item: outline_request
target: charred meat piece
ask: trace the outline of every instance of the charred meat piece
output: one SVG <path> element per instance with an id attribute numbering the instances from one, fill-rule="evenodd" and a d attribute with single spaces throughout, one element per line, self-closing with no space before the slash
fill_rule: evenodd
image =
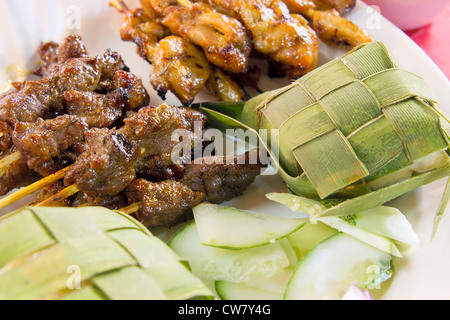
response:
<path id="1" fill-rule="evenodd" d="M 179 182 L 171 180 L 155 183 L 142 179 L 137 179 L 127 188 L 126 193 L 130 203 L 142 202 L 140 211 L 135 214 L 136 219 L 143 223 L 146 226 L 150 228 L 162 226 L 168 227 L 172 227 L 192 217 L 192 208 L 199 204 L 205 200 L 205 194 L 202 192 L 197 192 L 192 190 L 188 187 Z"/>
<path id="2" fill-rule="evenodd" d="M 244 73 L 248 71 L 249 65 L 249 57 L 252 50 L 252 42 L 243 24 L 238 20 L 215 11 L 209 4 L 188 2 L 189 6 L 170 6 L 164 12 L 164 16 L 162 20 L 162 24 L 168 27 L 173 34 L 180 36 L 203 48 L 205 55 L 211 63 L 227 71 L 235 73 Z"/>
<path id="3" fill-rule="evenodd" d="M 96 196 L 101 194 L 116 195 L 122 191 L 136 178 L 135 169 L 136 162 L 139 154 L 139 143 L 129 139 L 123 134 L 114 129 L 101 129 L 95 128 L 85 132 L 86 140 L 87 150 L 80 155 L 75 163 L 67 173 L 64 179 L 65 186 L 76 184 L 80 190 L 90 195 Z"/>
<path id="4" fill-rule="evenodd" d="M 199 204 L 207 201 L 213 203 L 220 204 L 242 195 L 249 186 L 261 172 L 261 167 L 259 163 L 253 164 L 253 157 L 258 154 L 253 152 L 237 157 L 217 157 L 203 158 L 196 164 L 190 164 L 184 169 L 183 176 L 179 181 L 173 180 L 168 180 L 160 182 L 152 182 L 142 179 L 135 180 L 126 190 L 126 194 L 130 203 L 141 202 L 141 208 L 136 214 L 136 218 L 149 228 L 162 226 L 171 227 L 192 217 L 192 209 Z"/>
<path id="5" fill-rule="evenodd" d="M 42 65 L 37 68 L 34 74 L 38 75 L 44 78 L 48 77 L 51 73 L 54 66 L 58 64 L 63 63 L 70 59 L 77 58 L 87 58 L 88 54 L 85 46 L 80 36 L 76 35 L 70 35 L 65 38 L 61 44 L 54 42 L 49 42 L 42 44 L 38 49 L 38 53 L 42 61 Z"/>
<path id="6" fill-rule="evenodd" d="M 240 20 L 251 33 L 253 41 L 253 46 L 256 51 L 268 56 L 277 61 L 297 70 L 304 71 L 311 70 L 317 66 L 319 55 L 319 44 L 318 37 L 305 21 L 294 18 L 285 3 L 281 1 L 263 0 L 210 0 L 216 10 L 235 17 Z"/>
<path id="7" fill-rule="evenodd" d="M 140 79 L 130 73 L 123 71 L 116 71 L 114 75 L 114 83 L 115 90 L 106 94 L 101 94 L 89 91 L 80 91 L 70 90 L 63 93 L 63 101 L 68 114 L 76 116 L 84 120 L 90 128 L 107 128 L 123 117 L 125 111 L 131 111 L 145 106 L 150 102 L 150 98 Z"/>
<path id="8" fill-rule="evenodd" d="M 206 124 L 206 117 L 201 113 L 195 110 L 188 108 L 171 106 L 163 104 L 158 107 L 149 107 L 143 108 L 136 114 L 124 120 L 125 126 L 120 130 L 133 140 L 139 142 L 140 146 L 140 154 L 136 169 L 139 175 L 153 181 L 159 181 L 172 178 L 177 175 L 182 168 L 182 163 L 175 163 L 172 156 L 175 146 L 181 141 L 175 140 L 173 134 L 178 130 L 184 130 L 186 133 L 194 135 L 196 125 L 201 133 Z"/>
<path id="9" fill-rule="evenodd" d="M 141 9 L 137 9 L 132 11 L 128 11 L 121 27 L 121 36 L 124 41 L 129 41 L 133 42 L 137 45 L 140 56 L 150 63 L 151 67 L 150 76 L 150 81 L 153 87 L 162 99 L 166 99 L 166 94 L 170 91 L 180 100 L 183 105 L 188 106 L 193 102 L 196 96 L 203 87 L 210 76 L 211 72 L 211 68 L 202 50 L 198 48 L 186 40 L 180 37 L 170 35 L 169 30 L 154 20 Z"/>
<path id="10" fill-rule="evenodd" d="M 53 119 L 44 121 L 40 119 L 35 123 L 30 123 L 18 122 L 12 135 L 14 145 L 25 160 L 29 168 L 45 176 L 55 172 L 61 169 L 57 164 L 59 163 L 53 159 L 61 155 L 66 150 L 78 144 L 83 142 L 86 125 L 83 121 L 74 116 L 64 115 Z"/>
<path id="11" fill-rule="evenodd" d="M 91 128 L 106 128 L 111 126 L 116 121 L 122 117 L 123 105 L 121 101 L 117 101 L 118 97 L 115 95 L 102 95 L 94 92 L 84 91 L 66 91 L 63 96 L 64 102 L 66 106 L 68 114 L 77 116 L 84 121 Z"/>
<path id="12" fill-rule="evenodd" d="M 262 166 L 258 159 L 258 151 L 254 151 L 238 156 L 212 157 L 201 158 L 186 166 L 183 172 L 183 178 L 179 181 L 193 190 L 205 193 L 207 201 L 217 204 L 232 200 L 234 198 L 242 195 L 261 173 Z"/>

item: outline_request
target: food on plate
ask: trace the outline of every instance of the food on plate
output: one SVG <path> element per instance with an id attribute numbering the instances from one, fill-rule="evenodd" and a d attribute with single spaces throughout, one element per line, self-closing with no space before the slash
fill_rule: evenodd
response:
<path id="1" fill-rule="evenodd" d="M 402 213 L 396 209 L 387 207 L 380 207 L 360 214 L 337 217 L 345 224 L 352 216 L 354 228 L 360 231 L 336 228 L 325 219 L 321 219 L 314 223 L 307 217 L 300 217 L 293 212 L 291 217 L 245 210 L 213 204 L 201 204 L 194 208 L 194 221 L 175 234 L 169 242 L 169 246 L 181 257 L 187 260 L 193 273 L 207 283 L 220 299 L 227 300 L 243 299 L 248 300 L 269 299 L 273 300 L 348 299 L 348 293 L 357 289 L 371 291 L 381 288 L 382 284 L 393 276 L 394 249 L 388 247 L 378 248 L 368 237 L 389 241 L 394 248 L 417 238 L 410 223 Z M 308 207 L 299 207 L 296 211 L 301 211 Z"/>
<path id="2" fill-rule="evenodd" d="M 169 90 L 177 97 L 183 105 L 190 106 L 199 92 L 205 87 L 212 91 L 221 101 L 244 101 L 247 97 L 247 93 L 240 85 L 221 69 L 210 64 L 204 52 L 198 47 L 183 37 L 171 34 L 167 28 L 141 8 L 130 10 L 123 1 L 118 1 L 116 5 L 120 10 L 125 12 L 126 16 L 122 24 L 120 32 L 122 40 L 132 42 L 137 45 L 139 55 L 150 63 L 150 82 L 160 97 L 164 100 Z"/>
<path id="3" fill-rule="evenodd" d="M 190 273 L 181 260 L 158 238 L 153 235 L 139 222 L 123 214 L 103 208 L 29 208 L 0 218 L 0 298 L 7 300 L 168 300 L 211 299 L 213 294 L 200 280 Z"/>
<path id="4" fill-rule="evenodd" d="M 108 60 L 104 54 L 93 58 L 78 54 L 76 58 L 46 60 L 45 68 L 49 78 L 25 81 L 22 86 L 33 86 L 37 83 L 60 82 L 71 86 L 43 87 L 44 91 L 34 90 L 28 98 L 25 91 L 20 91 L 20 98 L 25 101 L 48 94 L 51 87 L 53 100 L 58 102 L 59 109 L 42 117 L 22 118 L 15 123 L 10 134 L 12 143 L 0 163 L 3 195 L 27 184 L 32 180 L 32 184 L 0 200 L 2 208 L 16 201 L 24 195 L 38 191 L 37 199 L 32 205 L 41 206 L 103 206 L 112 209 L 125 209 L 130 214 L 139 215 L 149 228 L 160 226 L 174 226 L 190 217 L 193 206 L 206 201 L 221 203 L 242 195 L 261 172 L 262 166 L 259 160 L 250 163 L 250 153 L 230 158 L 214 157 L 210 159 L 197 151 L 203 148 L 202 135 L 208 124 L 206 116 L 194 109 L 167 105 L 150 106 L 148 94 L 139 78 L 127 71 L 119 55 L 107 50 Z M 81 48 L 80 37 L 69 36 L 58 48 L 44 44 L 40 52 L 51 50 L 62 52 L 71 51 L 63 48 Z M 176 198 L 170 191 L 180 190 L 183 196 L 189 193 L 199 194 L 196 202 L 170 201 Z M 23 104 L 17 115 L 32 113 L 34 105 Z M 11 101 L 19 94 L 11 90 L 3 96 L 2 101 Z M 149 200 L 158 198 L 158 194 L 148 197 L 155 190 L 159 191 L 159 202 Z M 180 150 L 176 153 L 177 147 L 186 144 L 188 150 Z M 184 133 L 177 137 L 173 135 L 178 132 Z M 5 103 L 5 110 L 11 109 Z M 54 106 L 49 101 L 48 108 Z M 163 201 L 169 205 L 162 206 Z"/>
<path id="5" fill-rule="evenodd" d="M 323 200 L 327 205 L 327 210 L 318 210 L 317 215 L 331 215 L 371 209 L 430 182 L 449 176 L 448 135 L 448 121 L 438 108 L 435 94 L 422 78 L 398 66 L 382 42 L 372 42 L 356 48 L 349 53 L 324 65 L 284 88 L 265 93 L 242 104 L 242 114 L 236 114 L 236 104 L 233 105 L 234 120 L 223 113 L 227 104 L 215 103 L 202 103 L 201 110 L 215 120 L 216 126 L 222 122 L 225 128 L 231 123 L 233 127 L 239 126 L 252 130 L 257 134 L 260 129 L 274 130 L 278 132 L 279 140 L 268 146 L 274 160 L 274 165 L 292 193 L 309 198 Z M 438 213 L 443 212 L 445 198 Z"/>
<path id="6" fill-rule="evenodd" d="M 248 71 L 249 67 L 249 57 L 252 50 L 252 43 L 251 39 L 242 23 L 238 20 L 215 11 L 210 5 L 202 3 L 192 3 L 188 0 L 180 1 L 183 6 L 170 6 L 165 10 L 161 23 L 168 28 L 172 33 L 180 36 L 198 46 L 202 48 L 207 58 L 212 64 L 232 73 L 244 73 Z"/>
<path id="7" fill-rule="evenodd" d="M 244 1 L 239 0 L 227 1 L 220 0 L 206 1 L 171 0 L 163 1 L 141 0 L 141 8 L 130 10 L 122 0 L 111 0 L 110 3 L 120 11 L 128 13 L 121 28 L 122 40 L 135 42 L 139 48 L 138 52 L 151 64 L 151 83 L 164 99 L 167 91 L 172 91 L 183 104 L 190 105 L 204 86 L 220 100 L 233 102 L 246 101 L 249 97 L 245 88 L 250 83 L 234 80 L 253 77 L 250 87 L 258 89 L 257 80 L 253 79 L 261 72 L 260 67 L 252 63 L 251 58 L 268 61 L 268 75 L 274 77 L 286 77 L 291 80 L 296 79 L 315 69 L 319 61 L 319 38 L 328 44 L 351 48 L 374 40 L 366 32 L 341 15 L 354 7 L 354 1 L 321 1 L 297 0 L 275 1 L 258 0 Z M 163 44 L 169 39 L 176 39 L 191 51 L 200 50 L 204 52 L 184 57 L 180 52 L 177 56 L 170 53 L 171 49 Z M 182 78 L 186 80 L 180 85 L 180 70 L 189 70 L 193 68 L 192 73 L 186 73 Z M 201 60 L 202 64 L 194 64 L 194 59 Z M 182 87 L 194 83 L 190 88 Z M 202 66 L 200 70 L 195 69 L 198 65 Z M 172 69 L 172 64 L 177 67 Z"/>

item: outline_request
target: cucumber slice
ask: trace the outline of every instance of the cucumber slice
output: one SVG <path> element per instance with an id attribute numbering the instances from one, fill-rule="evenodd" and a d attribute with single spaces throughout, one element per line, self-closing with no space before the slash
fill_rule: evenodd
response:
<path id="1" fill-rule="evenodd" d="M 339 217 L 332 216 L 319 218 L 320 221 L 338 230 L 353 236 L 358 239 L 374 246 L 395 256 L 402 257 L 406 255 L 410 255 L 420 247 L 420 240 L 417 234 L 413 230 L 412 226 L 399 209 L 384 206 L 380 206 L 360 213 Z"/>
<path id="2" fill-rule="evenodd" d="M 341 232 L 343 232 L 360 240 L 378 249 L 398 257 L 404 257 L 400 251 L 397 247 L 393 240 L 365 230 L 359 228 L 344 220 L 340 217 L 334 216 L 319 218 L 320 221 Z"/>
<path id="3" fill-rule="evenodd" d="M 242 301 L 249 300 L 247 301 L 258 300 L 282 300 L 283 295 L 279 293 L 275 292 L 267 291 L 252 287 L 244 283 L 236 283 L 221 281 L 217 281 L 216 284 L 215 289 L 218 295 L 221 300 L 232 300 L 236 301 L 240 300 Z"/>
<path id="4" fill-rule="evenodd" d="M 216 248 L 205 246 L 200 243 L 197 227 L 195 223 L 190 223 L 174 235 L 168 244 L 170 248 L 182 258 L 187 260 L 192 271 L 197 277 L 202 278 L 233 282 L 245 282 L 255 275 L 264 275 L 268 277 L 273 276 L 277 271 L 286 267 L 291 263 L 282 245 L 278 242 L 254 248 L 239 250 L 231 250 Z"/>
<path id="5" fill-rule="evenodd" d="M 299 261 L 303 257 L 311 250 L 324 240 L 337 233 L 337 231 L 325 224 L 320 222 L 314 223 L 307 221 L 305 225 L 301 229 L 290 235 L 287 238 L 295 252 Z"/>
<path id="6" fill-rule="evenodd" d="M 404 255 L 410 255 L 416 251 L 420 245 L 421 242 L 419 237 L 415 232 L 411 224 L 403 213 L 399 209 L 385 206 L 381 206 L 373 209 L 362 212 L 355 215 L 351 215 L 343 218 L 352 224 L 361 229 L 369 231 L 391 239 L 395 241 L 403 254 Z"/>
<path id="7" fill-rule="evenodd" d="M 241 210 L 231 207 L 225 207 L 213 204 L 202 204 L 194 208 L 194 215 L 201 243 L 208 246 L 227 249 L 241 249 L 252 248 L 269 244 L 286 237 L 303 227 L 307 220 L 305 219 L 292 219 L 273 215 Z"/>
<path id="8" fill-rule="evenodd" d="M 286 288 L 284 299 L 289 300 L 340 300 L 351 287 L 355 284 L 362 288 L 372 289 L 392 276 L 392 256 L 344 233 L 338 233 L 322 242 L 307 254 L 300 262 L 293 274 Z"/>
<path id="9" fill-rule="evenodd" d="M 222 281 L 217 281 L 216 284 L 215 289 L 219 297 L 223 300 L 282 300 L 286 286 L 293 272 L 294 268 L 292 266 L 279 271 L 273 277 L 259 276 L 253 276 L 248 282 L 238 283 L 234 283 Z"/>

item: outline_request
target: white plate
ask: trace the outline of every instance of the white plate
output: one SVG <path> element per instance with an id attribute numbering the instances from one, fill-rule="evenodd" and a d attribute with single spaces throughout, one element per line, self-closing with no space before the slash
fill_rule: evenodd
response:
<path id="1" fill-rule="evenodd" d="M 76 33 L 81 35 L 91 55 L 99 54 L 108 48 L 118 51 L 132 71 L 147 83 L 149 66 L 136 55 L 135 44 L 122 42 L 118 32 L 123 16 L 107 5 L 108 0 L 0 0 L 0 88 L 10 79 L 21 74 L 22 67 L 31 65 L 36 47 L 42 42 L 53 40 L 57 42 L 69 34 Z M 430 245 L 430 240 L 434 216 L 445 186 L 445 181 L 440 181 L 419 189 L 398 199 L 392 203 L 405 213 L 422 240 L 422 246 L 419 252 L 413 257 L 396 262 L 395 276 L 383 296 L 384 299 L 450 299 L 450 272 L 450 214 L 446 215 L 434 243 Z M 360 2 L 347 17 L 370 32 L 375 39 L 383 41 L 404 67 L 426 79 L 438 94 L 441 110 L 448 111 L 450 107 L 450 85 L 448 80 L 424 52 L 401 31 L 371 8 Z M 276 176 L 262 176 L 244 196 L 231 202 L 231 204 L 244 209 L 250 209 L 268 212 L 281 212 L 285 209 L 265 199 L 265 192 L 285 191 L 281 180 Z M 321 51 L 321 63 L 341 55 L 343 51 L 322 46 Z M 266 80 L 260 85 L 264 91 L 288 83 L 283 81 L 270 81 Z M 152 104 L 157 105 L 162 102 L 153 90 L 149 87 L 152 97 Z M 138 0 L 128 0 L 129 7 L 135 8 L 138 4 Z M 177 105 L 178 102 L 171 94 L 166 102 Z M 211 99 L 207 93 L 201 93 L 199 100 Z"/>

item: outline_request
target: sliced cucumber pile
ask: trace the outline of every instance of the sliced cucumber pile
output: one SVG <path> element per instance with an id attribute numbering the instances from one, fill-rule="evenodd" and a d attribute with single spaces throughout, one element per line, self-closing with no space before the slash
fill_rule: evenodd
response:
<path id="1" fill-rule="evenodd" d="M 211 286 L 217 294 L 217 298 L 224 300 L 297 300 L 342 299 L 349 296 L 347 292 L 356 287 L 366 290 L 377 288 L 393 274 L 392 258 L 394 254 L 401 255 L 397 245 L 401 243 L 408 250 L 417 246 L 418 239 L 411 226 L 401 213 L 391 208 L 383 208 L 354 216 L 338 217 L 329 217 L 312 222 L 307 218 L 287 218 L 210 204 L 202 204 L 194 209 L 194 221 L 176 233 L 169 242 L 169 246 L 182 258 L 187 261 L 192 272 Z"/>

